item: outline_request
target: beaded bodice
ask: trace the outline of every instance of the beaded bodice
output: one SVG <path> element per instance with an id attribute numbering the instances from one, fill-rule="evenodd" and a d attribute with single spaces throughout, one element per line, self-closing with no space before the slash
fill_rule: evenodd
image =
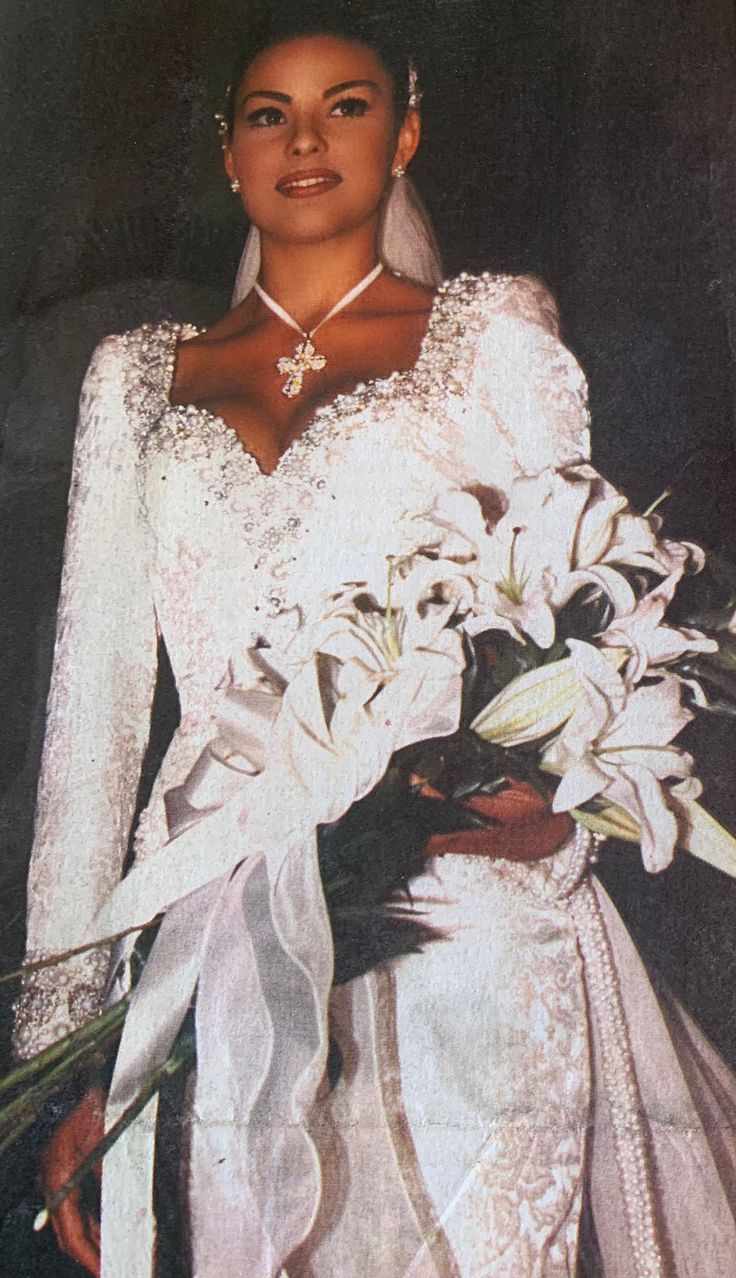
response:
<path id="1" fill-rule="evenodd" d="M 368 382 L 319 409 L 270 474 L 264 473 L 226 422 L 201 407 L 172 405 L 169 398 L 178 343 L 198 331 L 181 324 L 148 325 L 100 343 L 89 368 L 81 398 L 56 649 L 30 881 L 29 948 L 33 955 L 66 948 L 82 912 L 92 914 L 118 880 L 129 837 L 154 688 L 158 637 L 163 636 L 176 679 L 183 715 L 136 836 L 137 856 L 153 855 L 166 839 L 163 793 L 181 780 L 211 732 L 219 688 L 236 676 L 241 655 L 259 636 L 274 644 L 341 582 L 360 579 L 378 559 L 406 552 L 421 542 L 421 517 L 447 487 L 491 487 L 500 501 L 514 476 L 577 460 L 588 453 L 585 382 L 574 359 L 558 339 L 555 306 L 539 282 L 524 277 L 463 275 L 441 286 L 413 369 Z M 87 1017 L 100 991 L 102 963 L 97 955 L 28 981 L 17 1020 L 16 1045 L 25 1055 Z"/>

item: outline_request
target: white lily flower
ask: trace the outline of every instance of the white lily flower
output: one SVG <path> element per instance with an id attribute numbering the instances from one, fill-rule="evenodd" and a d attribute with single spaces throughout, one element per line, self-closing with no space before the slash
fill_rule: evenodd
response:
<path id="1" fill-rule="evenodd" d="M 649 871 L 658 871 L 670 864 L 678 837 L 678 802 L 695 798 L 700 791 L 699 782 L 691 776 L 693 758 L 671 742 L 694 715 L 682 702 L 682 686 L 676 677 L 663 672 L 655 683 L 627 692 L 625 683 L 596 648 L 571 641 L 572 660 L 585 691 L 584 701 L 543 754 L 541 766 L 562 778 L 553 802 L 554 811 L 572 810 L 599 795 L 631 815 L 640 827 L 643 862 Z"/>
<path id="2" fill-rule="evenodd" d="M 608 596 L 616 618 L 632 613 L 636 605 L 635 592 L 621 569 L 628 567 L 666 576 L 701 566 L 702 552 L 686 543 L 657 541 L 658 518 L 634 516 L 626 500 L 589 465 L 583 464 L 561 471 L 547 470 L 537 475 L 518 479 L 509 490 L 506 510 L 489 534 L 478 502 L 468 491 L 446 494 L 425 521 L 437 530 L 438 553 L 473 556 L 468 570 L 478 584 L 475 617 L 465 626 L 470 635 L 492 628 L 503 629 L 521 641 L 526 635 L 544 650 L 554 643 L 557 612 L 586 584 Z"/>
<path id="3" fill-rule="evenodd" d="M 470 611 L 474 601 L 474 588 L 464 565 L 445 559 L 438 559 L 419 553 L 399 560 L 389 560 L 386 566 L 384 591 L 380 594 L 371 591 L 368 583 L 350 583 L 334 595 L 311 637 L 313 651 L 328 655 L 345 664 L 351 661 L 384 681 L 404 666 L 414 652 L 432 647 L 453 617 L 462 618 Z"/>
<path id="4" fill-rule="evenodd" d="M 656 558 L 661 568 L 663 575 L 677 574 L 677 581 L 685 573 L 694 574 L 701 571 L 706 561 L 706 555 L 702 548 L 695 543 L 687 542 L 678 542 L 663 538 L 656 543 Z"/>
<path id="5" fill-rule="evenodd" d="M 712 653 L 718 651 L 718 643 L 697 629 L 686 627 L 678 628 L 663 624 L 663 619 L 684 570 L 683 565 L 679 565 L 663 582 L 640 599 L 628 613 L 615 619 L 601 636 L 602 646 L 626 647 L 630 650 L 631 658 L 627 668 L 627 678 L 633 683 L 638 682 L 650 667 L 665 665 L 690 652 Z"/>
<path id="6" fill-rule="evenodd" d="M 350 585 L 335 595 L 313 637 L 315 658 L 319 664 L 324 714 L 334 741 L 347 741 L 361 717 L 372 719 L 380 736 L 393 736 L 398 722 L 404 720 L 404 732 L 412 735 L 412 716 L 425 714 L 424 696 L 431 702 L 447 702 L 447 731 L 454 731 L 459 717 L 462 672 L 465 664 L 461 633 L 448 623 L 465 615 L 473 602 L 473 591 L 463 566 L 418 554 L 389 564 L 383 598 L 368 594 L 364 585 Z"/>
<path id="7" fill-rule="evenodd" d="M 589 466 L 582 465 L 574 469 L 578 477 L 587 477 L 590 483 L 588 502 L 576 529 L 569 576 L 560 578 L 554 603 L 559 608 L 585 583 L 597 584 L 612 602 L 616 618 L 632 611 L 636 603 L 636 597 L 627 579 L 619 570 L 624 567 L 635 568 L 665 576 L 680 568 L 680 574 L 703 553 L 688 543 L 658 541 L 659 517 L 634 515 L 626 498 Z"/>
<path id="8" fill-rule="evenodd" d="M 575 711 L 583 694 L 582 689 L 569 657 L 537 668 L 518 676 L 503 688 L 477 716 L 469 726 L 485 740 L 505 747 L 514 746 L 541 739 L 560 728 Z"/>
<path id="9" fill-rule="evenodd" d="M 479 545 L 479 616 L 492 625 L 500 625 L 520 640 L 526 634 L 542 649 L 550 648 L 555 639 L 555 595 L 560 577 L 568 574 L 572 536 L 584 509 L 588 493 L 587 482 L 567 481 L 560 473 L 547 471 L 540 475 L 518 480 L 509 492 L 509 508 L 491 535 Z"/>
<path id="10" fill-rule="evenodd" d="M 466 608 L 472 594 L 458 565 L 431 561 L 418 554 L 393 566 L 390 589 L 377 599 L 364 582 L 347 585 L 334 594 L 323 619 L 309 633 L 310 654 L 287 685 L 270 739 L 267 766 L 249 790 L 248 828 L 257 835 L 261 813 L 265 814 L 272 837 L 275 825 L 290 833 L 336 819 L 379 782 L 395 750 L 425 739 L 453 734 L 460 723 L 465 656 L 461 630 L 449 624 Z"/>

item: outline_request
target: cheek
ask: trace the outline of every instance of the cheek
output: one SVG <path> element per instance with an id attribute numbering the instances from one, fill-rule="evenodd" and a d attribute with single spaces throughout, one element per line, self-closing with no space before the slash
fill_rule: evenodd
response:
<path id="1" fill-rule="evenodd" d="M 383 127 L 367 125 L 361 129 L 339 134 L 331 139 L 330 152 L 336 166 L 343 174 L 366 189 L 382 189 L 387 180 L 395 149 L 394 136 Z"/>
<path id="2" fill-rule="evenodd" d="M 243 179 L 254 185 L 272 185 L 274 172 L 280 172 L 283 165 L 283 138 L 279 141 L 275 134 L 263 132 L 243 136 L 233 148 L 233 157 L 236 169 Z"/>

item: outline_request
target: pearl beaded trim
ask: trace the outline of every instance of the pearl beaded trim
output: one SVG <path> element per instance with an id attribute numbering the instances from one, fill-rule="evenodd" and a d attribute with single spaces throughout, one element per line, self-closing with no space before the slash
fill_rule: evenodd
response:
<path id="1" fill-rule="evenodd" d="M 615 1153 L 629 1236 L 636 1270 L 629 1278 L 665 1278 L 664 1261 L 658 1238 L 651 1175 L 651 1158 L 621 992 L 610 944 L 596 894 L 590 879 L 585 878 L 568 900 L 577 933 L 591 1009 L 601 1039 L 602 1073 L 612 1121 Z"/>

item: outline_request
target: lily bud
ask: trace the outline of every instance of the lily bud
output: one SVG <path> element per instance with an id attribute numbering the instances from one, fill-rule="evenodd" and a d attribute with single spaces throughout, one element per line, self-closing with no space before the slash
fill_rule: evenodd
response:
<path id="1" fill-rule="evenodd" d="M 471 729 L 487 741 L 506 747 L 519 745 L 544 738 L 559 730 L 584 702 L 585 692 L 570 657 L 541 666 L 516 677 L 478 714 L 471 724 Z M 609 648 L 603 654 L 616 670 L 622 667 L 628 654 L 625 648 Z"/>

